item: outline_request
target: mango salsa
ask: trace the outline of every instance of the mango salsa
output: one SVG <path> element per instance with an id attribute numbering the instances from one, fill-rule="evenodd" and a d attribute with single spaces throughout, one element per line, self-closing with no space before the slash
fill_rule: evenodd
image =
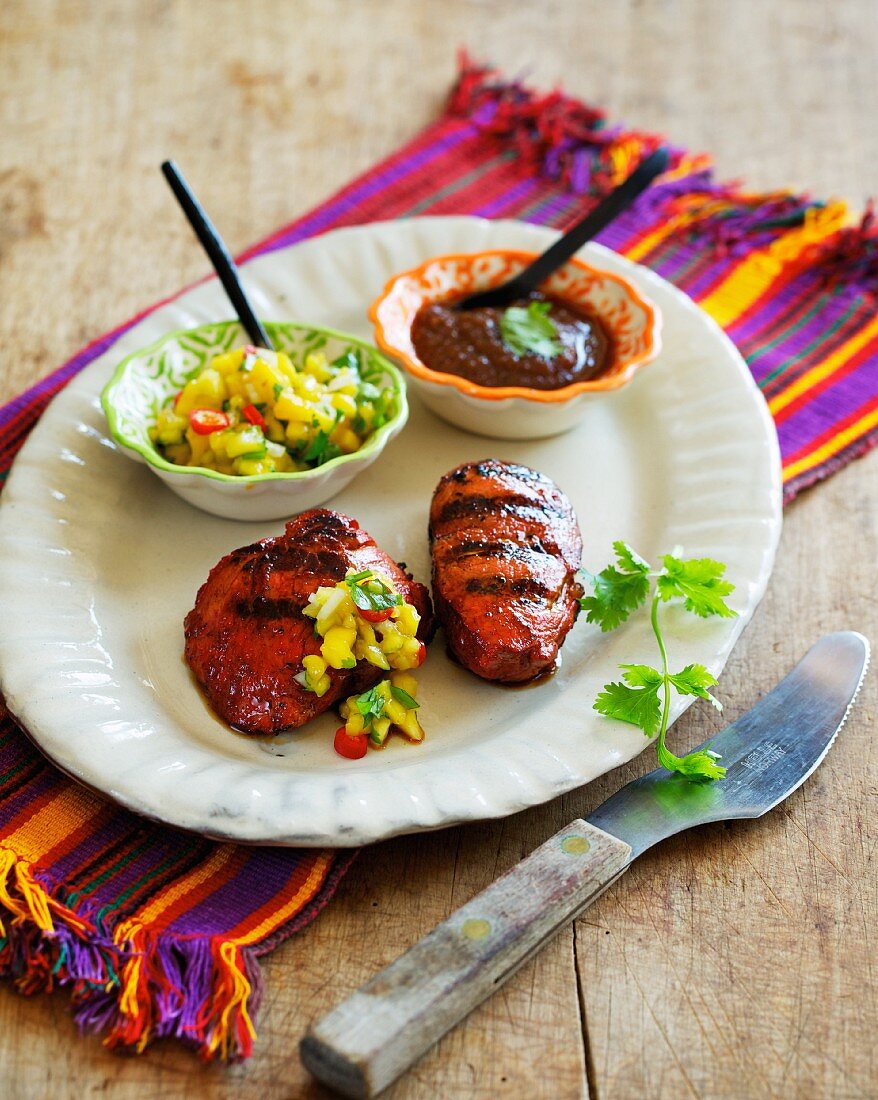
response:
<path id="1" fill-rule="evenodd" d="M 419 706 L 416 700 L 417 682 L 413 676 L 401 671 L 395 671 L 368 691 L 359 696 L 350 696 L 340 707 L 341 716 L 345 719 L 345 731 L 349 737 L 368 736 L 370 747 L 379 748 L 383 747 L 390 732 L 395 729 L 413 743 L 422 742 L 425 735 L 416 713 Z"/>
<path id="2" fill-rule="evenodd" d="M 310 470 L 344 454 L 356 453 L 371 434 L 397 412 L 395 394 L 389 389 L 382 390 L 361 376 L 359 353 L 354 349 L 330 363 L 323 351 L 310 351 L 298 365 L 285 353 L 249 346 L 214 356 L 157 415 L 148 435 L 161 455 L 176 465 L 207 468 L 226 474 L 241 476 Z"/>
<path id="3" fill-rule="evenodd" d="M 322 697 L 331 685 L 329 669 L 354 669 L 359 661 L 365 661 L 390 674 L 361 696 L 352 696 L 342 703 L 340 710 L 348 737 L 366 736 L 370 747 L 381 748 L 393 728 L 414 743 L 425 739 L 416 712 L 420 704 L 416 703 L 417 681 L 410 671 L 422 665 L 426 652 L 425 647 L 416 637 L 421 616 L 415 607 L 403 599 L 386 576 L 375 570 L 350 572 L 334 586 L 321 586 L 312 594 L 302 613 L 314 620 L 315 636 L 321 639 L 320 655 L 305 656 L 302 671 L 295 677 L 304 688 Z"/>

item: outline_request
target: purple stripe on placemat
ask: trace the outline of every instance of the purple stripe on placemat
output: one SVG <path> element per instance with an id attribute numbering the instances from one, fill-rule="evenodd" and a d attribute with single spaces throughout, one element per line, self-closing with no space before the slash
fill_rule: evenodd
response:
<path id="1" fill-rule="evenodd" d="M 777 291 L 771 298 L 757 301 L 740 319 L 729 326 L 728 333 L 740 347 L 746 347 L 755 342 L 764 342 L 758 339 L 764 332 L 769 340 L 775 337 L 777 324 L 795 310 L 804 293 L 817 295 L 821 289 L 819 283 L 810 272 L 803 272 Z"/>
<path id="2" fill-rule="evenodd" d="M 341 195 L 292 227 L 246 251 L 242 256 L 242 260 L 251 259 L 259 255 L 264 255 L 322 232 L 344 216 L 351 209 L 421 168 L 477 133 L 471 124 L 461 123 L 460 129 L 442 138 L 406 159 L 396 160 L 385 171 L 365 177 L 359 186 L 343 191 Z"/>
<path id="3" fill-rule="evenodd" d="M 854 335 L 873 314 L 868 307 L 846 311 L 841 302 L 828 323 L 823 324 L 823 311 L 833 307 L 825 301 L 820 303 L 818 310 L 803 323 L 799 320 L 801 327 L 786 338 L 773 343 L 769 340 L 760 345 L 767 350 L 760 351 L 758 346 L 749 357 L 751 370 L 768 400 L 790 386 Z"/>
<path id="4" fill-rule="evenodd" d="M 58 882 L 66 881 L 73 876 L 81 873 L 81 869 L 97 857 L 101 857 L 121 839 L 131 835 L 132 828 L 139 827 L 143 828 L 143 822 L 124 811 L 120 810 L 110 815 L 97 832 L 93 831 L 86 836 L 81 843 L 53 862 L 51 869 L 52 877 Z"/>
<path id="5" fill-rule="evenodd" d="M 181 860 L 180 837 L 163 828 L 143 840 L 146 845 L 134 857 L 130 856 L 103 881 L 98 884 L 84 884 L 82 891 L 86 899 L 81 905 L 81 911 L 91 915 L 101 913 L 102 920 L 110 927 L 131 912 L 131 901 L 123 896 L 137 884 L 137 896 L 143 888 L 147 895 L 155 891 L 156 886 L 148 883 L 156 876 L 156 885 L 164 885 L 166 872 L 159 870 L 163 865 L 169 863 L 177 864 Z M 195 854 L 206 847 L 208 842 L 186 838 L 187 853 Z M 130 832 L 133 822 L 129 820 L 126 826 Z M 179 869 L 173 873 L 176 878 L 179 874 Z M 143 898 L 136 905 L 142 904 Z"/>
<path id="6" fill-rule="evenodd" d="M 294 873 L 290 865 L 291 858 L 297 854 L 291 849 L 263 849 L 247 851 L 235 875 L 196 905 L 181 913 L 178 918 L 168 925 L 168 931 L 175 935 L 185 935 L 203 931 L 207 928 L 221 928 L 224 920 L 228 924 L 228 913 L 240 911 L 241 886 L 242 880 L 247 882 L 246 909 L 248 917 L 289 886 L 291 877 Z M 246 868 L 251 864 L 258 869 L 258 875 L 247 875 Z"/>
<path id="7" fill-rule="evenodd" d="M 545 199 L 529 208 L 522 210 L 519 215 L 524 220 L 530 223 L 542 225 L 553 228 L 562 223 L 568 217 L 572 219 L 578 212 L 577 208 L 581 206 L 584 213 L 585 205 L 581 196 L 562 194 L 549 194 Z"/>
<path id="8" fill-rule="evenodd" d="M 732 268 L 738 263 L 738 258 L 720 255 L 711 263 L 705 265 L 692 280 L 685 280 L 685 292 L 696 301 L 705 296 L 714 285 L 719 283 Z M 703 245 L 698 244 L 692 247 L 703 249 Z M 661 265 L 657 265 L 655 270 L 660 271 Z"/>
<path id="9" fill-rule="evenodd" d="M 861 409 L 865 415 L 869 401 L 878 393 L 878 386 L 873 375 L 873 362 L 867 354 L 857 367 L 841 378 L 835 376 L 828 381 L 831 392 L 828 399 L 826 390 L 820 393 L 812 391 L 805 395 L 805 403 L 784 418 L 782 412 L 778 427 L 778 433 L 791 442 L 790 451 L 794 451 L 797 445 L 815 439 L 841 420 Z"/>
<path id="10" fill-rule="evenodd" d="M 271 936 L 253 945 L 254 954 L 261 955 L 267 953 L 294 933 L 300 930 L 310 923 L 328 903 L 334 895 L 340 881 L 359 854 L 359 849 L 338 849 L 335 853 L 332 868 L 317 893 L 303 909 Z"/>
<path id="11" fill-rule="evenodd" d="M 66 782 L 60 774 L 46 764 L 42 773 L 34 777 L 22 788 L 7 798 L 0 801 L 0 830 L 5 829 L 16 816 L 30 804 L 38 801 L 44 794 L 48 794 L 54 787 L 62 787 Z"/>
<path id="12" fill-rule="evenodd" d="M 721 265 L 714 262 L 706 263 L 704 253 L 693 247 L 677 243 L 676 247 L 670 248 L 665 256 L 656 263 L 653 255 L 651 265 L 656 272 L 660 269 L 663 276 L 679 287 L 686 286 L 686 292 L 693 296 L 692 288 L 700 281 L 710 282 L 716 277 Z"/>

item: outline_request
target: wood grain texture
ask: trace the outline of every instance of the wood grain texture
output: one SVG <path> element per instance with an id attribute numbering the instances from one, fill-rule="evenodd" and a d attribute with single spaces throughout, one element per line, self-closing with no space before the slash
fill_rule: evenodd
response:
<path id="1" fill-rule="evenodd" d="M 4 0 L 0 22 L 0 401 L 44 374 L 90 339 L 207 269 L 157 170 L 164 157 L 175 156 L 233 249 L 240 249 L 316 202 L 432 119 L 452 78 L 457 45 L 548 86 L 557 80 L 635 125 L 663 130 L 683 145 L 713 151 L 722 172 L 764 188 L 791 183 L 861 203 L 877 186 L 878 18 L 874 0 L 729 0 L 721 5 L 690 0 L 546 0 L 530 6 L 498 0 L 188 0 Z M 394 1100 L 444 1097 L 633 1100 L 640 1097 L 769 1097 L 850 1098 L 876 1095 L 874 943 L 878 895 L 874 814 L 878 767 L 874 735 L 878 679 L 873 672 L 841 737 L 816 775 L 779 809 L 761 821 L 703 828 L 648 852 L 596 905 L 387 1093 Z M 137 1060 L 112 1057 L 94 1038 L 78 1038 L 61 995 L 27 1000 L 0 988 L 0 1092 L 10 1100 L 110 1096 L 124 1100 L 161 1100 L 182 1096 L 268 1100 L 328 1096 L 299 1066 L 295 1046 L 308 1025 L 543 840 L 653 763 L 649 754 L 578 792 L 504 821 L 387 842 L 364 853 L 319 921 L 264 960 L 267 992 L 255 1056 L 242 1067 L 206 1067 L 170 1043 Z M 732 719 L 768 690 L 822 632 L 852 626 L 878 642 L 878 457 L 873 453 L 791 506 L 768 596 L 727 664 L 719 693 Z M 696 744 L 718 726 L 708 708 L 692 709 L 672 733 L 675 748 Z"/>

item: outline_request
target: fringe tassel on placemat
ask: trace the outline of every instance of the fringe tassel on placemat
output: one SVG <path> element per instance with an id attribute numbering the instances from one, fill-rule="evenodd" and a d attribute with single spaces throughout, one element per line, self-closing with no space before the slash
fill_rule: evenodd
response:
<path id="1" fill-rule="evenodd" d="M 75 1018 L 81 1029 L 105 1033 L 105 1044 L 112 1048 L 127 1048 L 139 1053 L 155 1038 L 174 1037 L 193 1047 L 206 1059 L 236 1060 L 250 1055 L 256 1034 L 253 1022 L 262 997 L 262 977 L 255 950 L 221 938 L 167 936 L 130 920 L 119 925 L 111 938 L 101 928 L 52 896 L 33 874 L 30 865 L 5 848 L 0 851 L 0 976 L 12 977 L 19 992 L 30 994 L 51 990 L 55 983 L 72 987 Z"/>
<path id="2" fill-rule="evenodd" d="M 119 980 L 121 990 L 105 990 L 107 996 L 77 1009 L 77 1018 L 84 1027 L 98 1025 L 107 1032 L 105 1043 L 112 1048 L 122 1046 L 141 1052 L 154 1038 L 173 1037 L 196 1047 L 204 1059 L 232 1060 L 250 1055 L 255 1034 L 253 1019 L 262 996 L 261 973 L 254 954 L 229 940 L 162 936 L 135 922 L 126 922 L 117 929 L 115 939 L 124 961 Z"/>
<path id="3" fill-rule="evenodd" d="M 874 200 L 869 200 L 859 224 L 842 228 L 832 239 L 823 244 L 818 258 L 827 281 L 832 284 L 843 282 L 854 285 L 869 294 L 878 296 L 878 219 L 875 212 Z"/>
<path id="4" fill-rule="evenodd" d="M 512 142 L 523 158 L 553 180 L 563 182 L 576 194 L 599 196 L 623 181 L 639 161 L 662 142 L 656 134 L 607 125 L 604 111 L 587 105 L 557 89 L 545 94 L 535 92 L 518 81 L 497 80 L 492 66 L 475 63 L 465 51 L 461 51 L 459 78 L 450 96 L 448 108 L 451 113 L 467 116 L 486 132 Z M 672 151 L 675 165 L 685 154 L 677 149 Z"/>
<path id="5" fill-rule="evenodd" d="M 878 293 L 878 230 L 873 206 L 870 202 L 859 225 L 852 225 L 847 205 L 838 199 L 825 203 L 788 191 L 749 193 L 736 186 L 714 182 L 710 157 L 669 146 L 672 156 L 671 167 L 638 201 L 639 210 L 660 209 L 663 219 L 689 231 L 694 241 L 711 246 L 718 255 L 750 255 L 765 276 L 775 275 L 788 265 L 814 268 L 823 284 L 848 284 L 854 292 Z M 522 158 L 548 179 L 565 184 L 571 192 L 596 199 L 620 183 L 636 165 L 665 140 L 658 134 L 607 124 L 605 112 L 555 89 L 547 94 L 535 91 L 519 80 L 503 80 L 491 65 L 476 62 L 463 50 L 459 56 L 459 76 L 448 100 L 448 112 L 468 118 L 485 132 L 515 146 Z"/>

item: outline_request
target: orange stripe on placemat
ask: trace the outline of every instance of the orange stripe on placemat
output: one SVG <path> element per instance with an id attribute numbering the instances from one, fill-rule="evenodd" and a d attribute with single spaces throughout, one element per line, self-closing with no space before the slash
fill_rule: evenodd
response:
<path id="1" fill-rule="evenodd" d="M 860 408 L 838 425 L 834 425 L 824 434 L 828 441 L 802 457 L 791 462 L 783 468 L 783 481 L 787 482 L 831 458 L 853 442 L 878 426 L 878 403 L 875 400 Z"/>
<path id="2" fill-rule="evenodd" d="M 788 265 L 798 260 L 803 260 L 812 248 L 838 231 L 846 221 L 847 209 L 843 202 L 832 202 L 823 207 L 808 209 L 803 227 L 785 232 L 766 248 L 753 252 L 742 260 L 712 293 L 700 300 L 699 304 L 723 327 L 728 327 L 766 291 Z"/>
<path id="3" fill-rule="evenodd" d="M 690 213 L 682 213 L 671 217 L 661 225 L 647 232 L 633 243 L 626 244 L 624 255 L 629 259 L 635 262 L 639 262 L 667 239 L 672 236 L 683 226 L 692 220 Z"/>
<path id="4" fill-rule="evenodd" d="M 4 828 L 11 830 L 10 836 L 19 830 L 24 831 L 28 824 L 36 815 L 42 809 L 53 802 L 59 796 L 59 785 L 56 781 L 44 791 L 35 796 L 4 824 Z"/>
<path id="5" fill-rule="evenodd" d="M 206 895 L 221 887 L 237 873 L 236 848 L 229 844 L 222 844 L 199 866 L 165 886 L 139 911 L 131 917 L 132 922 L 150 926 L 154 930 L 168 925 L 184 910 L 198 903 L 202 897 L 193 898 L 194 894 Z"/>
<path id="6" fill-rule="evenodd" d="M 120 812 L 118 807 L 115 803 L 101 801 L 94 816 L 83 821 L 78 827 L 72 828 L 61 837 L 54 846 L 47 849 L 40 858 L 40 862 L 45 865 L 54 864 L 78 847 L 88 837 L 95 834 L 111 821 Z"/>
<path id="7" fill-rule="evenodd" d="M 51 896 L 44 885 L 34 878 L 34 866 L 50 852 L 68 850 L 93 828 L 94 820 L 107 813 L 106 802 L 72 784 L 44 796 L 16 817 L 22 823 L 4 839 L 0 853 L 0 906 L 16 918 L 30 920 L 42 931 L 50 933 L 54 931 L 53 913 L 71 928 L 81 932 L 91 925 Z"/>
<path id="8" fill-rule="evenodd" d="M 240 945 L 247 945 L 259 940 L 291 919 L 311 900 L 320 888 L 332 864 L 334 853 L 322 852 L 315 857 L 314 864 L 301 888 L 278 909 L 276 897 L 267 902 L 244 922 L 231 931 L 230 938 Z"/>
<path id="9" fill-rule="evenodd" d="M 777 415 L 800 396 L 839 370 L 851 357 L 855 355 L 872 340 L 878 338 L 878 315 L 873 320 L 843 344 L 833 353 L 799 378 L 786 389 L 777 394 L 769 403 L 769 409 L 777 421 L 782 421 L 784 417 Z"/>
<path id="10" fill-rule="evenodd" d="M 4 838 L 3 844 L 26 862 L 34 863 L 56 848 L 62 841 L 91 821 L 105 809 L 106 803 L 82 788 L 71 784 L 59 789 L 55 789 L 35 806 L 34 802 L 15 819 L 16 825 L 13 831 Z"/>

